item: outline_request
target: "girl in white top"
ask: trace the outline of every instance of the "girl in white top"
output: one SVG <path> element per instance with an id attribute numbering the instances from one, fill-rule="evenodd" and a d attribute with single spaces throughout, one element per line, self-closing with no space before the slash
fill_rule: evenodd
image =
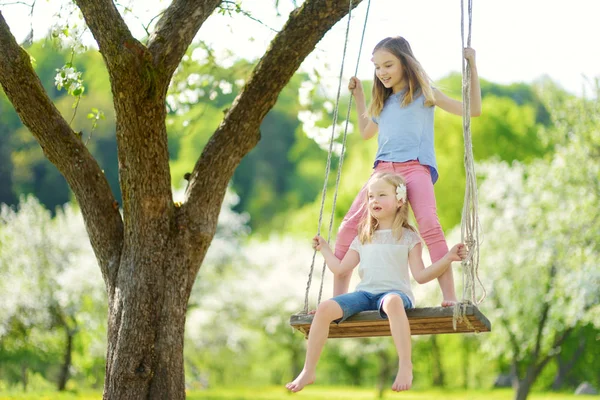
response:
<path id="1" fill-rule="evenodd" d="M 317 235 L 313 240 L 313 248 L 321 251 L 330 270 L 336 275 L 350 273 L 360 262 L 359 273 L 361 280 L 355 292 L 344 294 L 323 302 L 318 306 L 310 330 L 304 367 L 296 379 L 285 386 L 291 391 L 296 393 L 314 382 L 317 363 L 327 338 L 331 321 L 340 322 L 361 311 L 378 310 L 381 316 L 389 319 L 391 332 L 399 358 L 399 368 L 391 390 L 397 391 L 408 390 L 412 384 L 411 338 L 409 322 L 405 310 L 414 307 L 414 297 L 410 288 L 409 269 L 417 282 L 423 284 L 436 278 L 448 269 L 453 261 L 460 261 L 466 257 L 466 247 L 462 244 L 457 244 L 442 258 L 428 267 L 423 265 L 421 241 L 415 230 L 408 222 L 408 210 L 405 181 L 400 175 L 386 172 L 374 174 L 367 185 L 367 199 L 368 211 L 359 226 L 358 236 L 354 240 L 342 261 L 336 258 L 328 244 L 322 237 Z"/>

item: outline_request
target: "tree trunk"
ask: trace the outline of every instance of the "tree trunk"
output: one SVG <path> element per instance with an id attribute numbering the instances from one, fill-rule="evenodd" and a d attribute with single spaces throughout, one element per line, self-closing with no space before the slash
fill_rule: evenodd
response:
<path id="1" fill-rule="evenodd" d="M 290 350 L 291 354 L 291 376 L 294 377 L 298 376 L 302 370 L 303 366 L 304 356 L 304 352 L 296 346 L 292 345 Z"/>
<path id="2" fill-rule="evenodd" d="M 431 356 L 432 364 L 432 372 L 433 386 L 444 387 L 445 383 L 445 378 L 442 365 L 441 359 L 441 355 L 436 336 L 431 334 L 430 341 L 432 348 Z"/>
<path id="3" fill-rule="evenodd" d="M 466 390 L 469 386 L 469 375 L 470 355 L 471 351 L 470 350 L 470 338 L 466 337 L 462 337 L 463 359 L 463 388 Z"/>
<path id="4" fill-rule="evenodd" d="M 27 391 L 28 383 L 28 370 L 27 366 L 24 362 L 22 363 L 21 364 L 21 380 L 23 388 L 24 393 L 25 392 Z"/>
<path id="5" fill-rule="evenodd" d="M 525 377 L 521 380 L 517 375 L 515 379 L 517 384 L 515 394 L 515 400 L 525 400 L 528 396 L 532 386 L 536 379 L 539 374 L 539 370 L 533 362 L 526 369 Z"/>
<path id="6" fill-rule="evenodd" d="M 64 391 L 66 387 L 67 382 L 69 378 L 70 370 L 72 362 L 72 351 L 74 335 L 74 331 L 65 326 L 66 338 L 66 345 L 63 364 L 62 364 L 57 386 L 59 391 Z"/>
<path id="7" fill-rule="evenodd" d="M 389 378 L 392 373 L 392 368 L 394 363 L 392 362 L 391 358 L 385 348 L 383 348 L 378 351 L 378 356 L 380 363 L 377 388 L 378 388 L 378 398 L 383 399 L 385 391 L 389 381 Z"/>
<path id="8" fill-rule="evenodd" d="M 187 302 L 193 282 L 187 282 L 189 268 L 182 262 L 184 246 L 172 245 L 166 255 L 148 263 L 135 261 L 135 255 L 143 253 L 138 248 L 124 255 L 119 271 L 116 289 L 109 298 L 108 342 L 104 399 L 163 399 L 176 400 L 185 398 L 184 362 L 183 354 L 184 336 Z M 155 244 L 144 249 L 146 254 L 164 249 L 164 245 Z M 132 280 L 133 269 L 138 269 L 136 280 Z"/>
<path id="9" fill-rule="evenodd" d="M 528 382 L 527 380 L 522 380 L 521 382 L 520 380 L 517 389 L 515 393 L 515 400 L 526 400 L 529 394 L 531 388 L 532 382 Z"/>

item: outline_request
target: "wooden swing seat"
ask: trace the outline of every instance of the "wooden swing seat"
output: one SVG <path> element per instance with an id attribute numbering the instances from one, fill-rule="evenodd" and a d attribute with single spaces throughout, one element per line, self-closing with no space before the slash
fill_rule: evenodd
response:
<path id="1" fill-rule="evenodd" d="M 453 307 L 434 307 L 418 308 L 407 310 L 408 317 L 412 335 L 440 334 L 453 333 L 478 333 L 491 331 L 491 323 L 479 310 L 476 306 L 468 304 L 466 308 L 464 317 L 468 319 L 469 323 L 464 321 L 458 322 L 455 331 L 453 327 Z M 389 321 L 381 317 L 377 311 L 365 311 L 352 316 L 340 324 L 332 323 L 329 330 L 329 338 L 349 338 L 390 336 Z M 295 329 L 303 333 L 307 339 L 314 315 L 306 314 L 293 314 L 290 319 L 290 325 Z"/>

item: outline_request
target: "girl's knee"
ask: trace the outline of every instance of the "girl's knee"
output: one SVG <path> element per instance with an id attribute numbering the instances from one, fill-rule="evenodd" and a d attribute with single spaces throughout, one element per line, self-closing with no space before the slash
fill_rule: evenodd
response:
<path id="1" fill-rule="evenodd" d="M 402 299 L 399 295 L 395 294 L 389 294 L 384 298 L 383 303 L 383 310 L 389 315 L 390 313 L 394 314 L 405 314 L 405 310 L 404 303 Z"/>
<path id="2" fill-rule="evenodd" d="M 332 320 L 340 318 L 343 313 L 342 309 L 338 303 L 332 300 L 327 300 L 319 304 L 316 311 L 315 318 L 329 318 Z"/>
<path id="3" fill-rule="evenodd" d="M 421 236 L 427 245 L 429 247 L 438 242 L 445 241 L 445 237 L 444 232 L 439 221 L 437 217 L 434 219 L 428 219 L 422 220 L 418 222 L 419 232 Z"/>

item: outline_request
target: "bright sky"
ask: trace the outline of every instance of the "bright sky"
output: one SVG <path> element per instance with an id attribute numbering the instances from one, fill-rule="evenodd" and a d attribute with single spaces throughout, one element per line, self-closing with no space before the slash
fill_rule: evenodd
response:
<path id="1" fill-rule="evenodd" d="M 505 0 L 501 1 L 473 0 L 472 46 L 477 50 L 477 64 L 480 77 L 497 83 L 530 82 L 546 74 L 570 92 L 581 94 L 587 78 L 600 77 L 600 54 L 597 43 L 600 38 L 600 0 Z M 402 35 L 410 42 L 416 56 L 434 80 L 461 69 L 461 51 L 460 0 L 372 0 L 357 76 L 364 79 L 372 79 L 371 51 L 375 44 L 384 37 Z M 248 58 L 255 58 L 261 55 L 274 35 L 273 31 L 257 22 L 243 16 L 229 17 L 216 16 L 209 19 L 199 32 L 199 37 L 211 43 L 218 49 L 231 49 L 236 55 Z M 304 64 L 302 68 L 314 68 L 337 85 L 343 49 L 347 19 L 343 19 L 327 34 Z M 272 6 L 276 0 L 243 0 L 242 7 L 271 28 L 280 29 L 293 5 L 291 0 L 280 0 L 281 17 L 277 17 Z M 368 0 L 364 1 L 353 11 L 343 81 L 354 74 Z M 169 2 L 163 0 L 129 1 L 120 4 L 133 4 L 136 16 L 125 17 L 136 37 L 142 38 L 141 21 L 147 21 Z M 1 8 L 17 40 L 21 40 L 28 34 L 30 22 L 29 8 L 18 4 L 12 4 Z M 59 1 L 38 2 L 33 17 L 35 39 L 43 36 L 51 26 Z M 10 0 L 0 0 L 1 4 Z"/>

